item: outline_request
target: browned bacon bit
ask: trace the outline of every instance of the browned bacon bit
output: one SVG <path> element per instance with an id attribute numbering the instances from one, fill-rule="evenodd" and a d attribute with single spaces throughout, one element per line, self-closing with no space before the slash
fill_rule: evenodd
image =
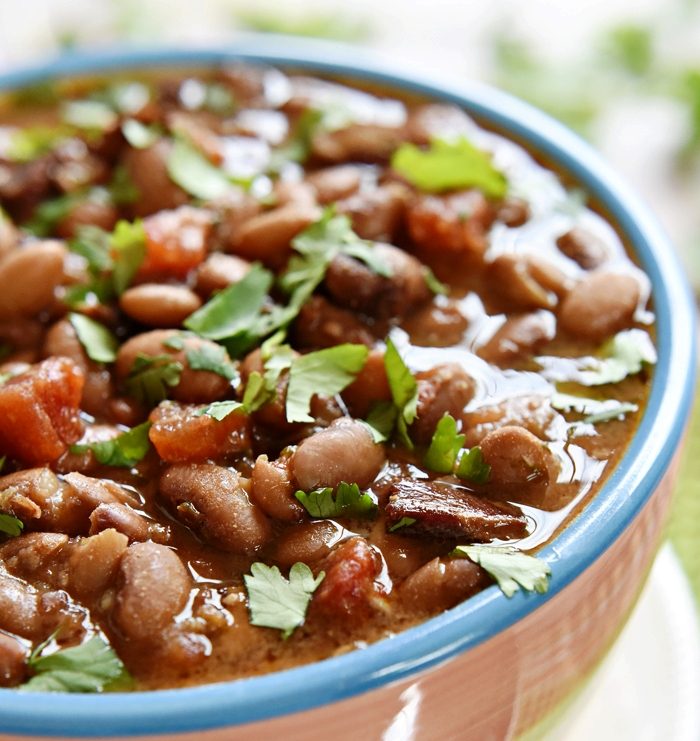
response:
<path id="1" fill-rule="evenodd" d="M 387 530 L 396 525 L 404 518 L 409 518 L 415 522 L 401 526 L 400 533 L 449 538 L 466 538 L 470 542 L 488 542 L 496 538 L 521 538 L 527 533 L 527 519 L 515 506 L 479 498 L 462 489 L 436 482 L 416 481 L 402 479 L 393 484 L 389 501 L 385 509 Z"/>
<path id="2" fill-rule="evenodd" d="M 79 408 L 84 382 L 84 375 L 76 364 L 65 358 L 58 357 L 47 359 L 5 382 L 0 388 L 0 449 L 3 453 L 29 464 L 39 464 L 55 461 L 72 444 L 80 438 L 82 431 L 82 424 L 79 417 Z"/>

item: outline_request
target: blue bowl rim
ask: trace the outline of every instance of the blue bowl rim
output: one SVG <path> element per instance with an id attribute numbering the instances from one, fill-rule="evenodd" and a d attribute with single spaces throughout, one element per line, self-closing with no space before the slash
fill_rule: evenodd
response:
<path id="1" fill-rule="evenodd" d="M 118 48 L 94 52 L 75 52 L 38 66 L 0 75 L 0 92 L 49 79 L 136 68 L 206 66 L 238 61 L 276 65 L 377 83 L 460 105 L 496 130 L 508 133 L 574 177 L 605 209 L 608 215 L 627 238 L 652 283 L 657 321 L 657 342 L 659 358 L 646 411 L 624 459 L 589 506 L 539 553 L 554 570 L 550 590 L 546 595 L 518 593 L 508 600 L 494 585 L 459 606 L 420 625 L 358 651 L 305 666 L 258 677 L 191 688 L 135 693 L 95 695 L 40 695 L 0 689 L 0 731 L 25 735 L 86 737 L 181 732 L 243 724 L 297 712 L 354 696 L 435 666 L 491 638 L 534 611 L 568 585 L 607 550 L 645 506 L 667 470 L 680 443 L 691 407 L 695 375 L 695 307 L 685 276 L 672 247 L 654 217 L 593 149 L 557 121 L 510 95 L 473 81 L 447 84 L 399 68 L 382 57 L 357 48 L 322 42 L 269 36 L 238 39 L 226 48 Z"/>

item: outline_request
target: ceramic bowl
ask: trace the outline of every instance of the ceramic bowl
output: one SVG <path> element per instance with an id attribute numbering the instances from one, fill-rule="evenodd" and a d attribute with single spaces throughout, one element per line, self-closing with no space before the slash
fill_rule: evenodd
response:
<path id="1" fill-rule="evenodd" d="M 324 44 L 267 38 L 242 41 L 230 49 L 127 51 L 70 55 L 38 68 L 0 76 L 0 89 L 8 89 L 46 79 L 127 69 L 200 66 L 243 60 L 373 82 L 462 106 L 482 123 L 516 139 L 584 186 L 623 235 L 652 282 L 659 355 L 648 406 L 627 454 L 602 489 L 579 516 L 540 552 L 554 571 L 550 589 L 545 595 L 518 593 L 509 600 L 494 586 L 426 623 L 361 650 L 296 669 L 248 679 L 188 689 L 101 695 L 26 694 L 0 689 L 0 734 L 0 738 L 117 736 L 173 738 L 202 741 L 273 738 L 296 739 L 358 739 L 508 739 L 528 733 L 535 737 L 585 682 L 616 637 L 636 600 L 657 550 L 673 485 L 678 451 L 691 402 L 695 367 L 693 302 L 674 251 L 648 211 L 591 148 L 553 119 L 504 93 L 468 81 L 453 87 L 387 69 L 386 62 L 366 59 L 365 52 Z"/>

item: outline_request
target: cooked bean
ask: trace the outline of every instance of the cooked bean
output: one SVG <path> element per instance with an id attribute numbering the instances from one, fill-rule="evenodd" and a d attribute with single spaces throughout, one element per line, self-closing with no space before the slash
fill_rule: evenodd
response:
<path id="1" fill-rule="evenodd" d="M 335 421 L 330 427 L 314 434 L 304 440 L 291 457 L 291 471 L 299 487 L 305 491 L 310 491 L 318 487 L 335 487 L 342 482 L 355 483 L 361 488 L 369 486 L 384 465 L 385 457 L 383 446 L 375 443 L 367 428 L 360 422 L 344 418 Z"/>
<path id="2" fill-rule="evenodd" d="M 515 197 L 508 197 L 497 207 L 497 219 L 507 226 L 512 228 L 521 226 L 526 223 L 530 216 L 530 210 L 527 201 L 523 199 Z"/>
<path id="3" fill-rule="evenodd" d="M 272 194 L 276 201 L 276 205 L 279 207 L 290 204 L 302 205 L 309 207 L 313 207 L 317 205 L 316 195 L 315 191 L 309 184 L 302 181 L 294 181 L 278 180 L 274 186 Z"/>
<path id="4" fill-rule="evenodd" d="M 269 516 L 275 519 L 292 522 L 300 521 L 304 515 L 304 509 L 294 496 L 295 489 L 292 483 L 287 460 L 281 459 L 271 462 L 266 455 L 261 455 L 256 460 L 252 475 L 252 487 L 250 496 L 253 502 Z"/>
<path id="5" fill-rule="evenodd" d="M 409 140 L 420 145 L 426 145 L 436 138 L 452 139 L 458 136 L 469 136 L 475 128 L 475 124 L 461 108 L 453 105 L 438 103 L 431 103 L 418 106 L 410 111 L 403 135 Z"/>
<path id="6" fill-rule="evenodd" d="M 0 319 L 15 317 L 32 317 L 53 303 L 55 289 L 60 285 L 64 277 L 63 266 L 66 255 L 66 250 L 62 243 L 57 241 L 44 241 L 22 247 L 11 252 L 0 261 Z"/>
<path id="7" fill-rule="evenodd" d="M 375 403 L 391 400 L 391 393 L 384 363 L 384 352 L 380 350 L 372 350 L 367 357 L 365 364 L 352 383 L 343 391 L 342 396 L 353 416 L 361 418 L 365 418 Z"/>
<path id="8" fill-rule="evenodd" d="M 199 531 L 203 537 L 224 550 L 239 553 L 253 553 L 260 549 L 270 537 L 270 526 L 265 517 L 256 506 L 252 504 L 237 472 L 232 470 L 209 464 L 196 465 L 173 465 L 161 476 L 159 488 L 160 493 L 175 509 L 178 516 Z"/>
<path id="9" fill-rule="evenodd" d="M 387 160 L 400 143 L 402 130 L 401 126 L 384 126 L 371 123 L 353 123 L 346 127 L 332 131 L 318 131 L 312 137 L 312 151 L 314 155 L 324 160 L 332 162 L 343 162 L 349 160 L 365 162 L 382 162 Z"/>
<path id="10" fill-rule="evenodd" d="M 415 377 L 418 383 L 417 418 L 410 427 L 410 434 L 415 441 L 421 444 L 428 444 L 440 419 L 447 413 L 456 418 L 460 416 L 464 408 L 474 395 L 474 381 L 462 367 L 454 362 L 436 366 L 428 371 L 417 373 Z"/>
<path id="11" fill-rule="evenodd" d="M 557 295 L 538 280 L 533 273 L 532 264 L 525 255 L 502 254 L 489 263 L 487 275 L 492 291 L 503 301 L 509 310 L 552 309 L 557 303 Z"/>
<path id="12" fill-rule="evenodd" d="M 107 201 L 87 198 L 76 203 L 58 223 L 56 227 L 56 233 L 67 240 L 76 237 L 82 226 L 95 226 L 107 231 L 112 231 L 119 218 L 119 211 L 114 205 Z"/>
<path id="13" fill-rule="evenodd" d="M 112 529 L 106 529 L 99 533 L 79 540 L 71 545 L 71 552 L 68 560 L 69 576 L 69 590 L 81 598 L 100 595 L 110 586 L 118 570 L 122 558 L 127 550 L 128 542 L 127 536 Z"/>
<path id="14" fill-rule="evenodd" d="M 290 568 L 295 562 L 302 562 L 312 567 L 330 554 L 332 546 L 340 540 L 343 530 L 332 520 L 317 520 L 310 522 L 299 524 L 285 530 L 275 539 L 274 552 L 274 560 L 283 568 Z"/>
<path id="15" fill-rule="evenodd" d="M 339 165 L 318 170 L 308 175 L 306 180 L 314 189 L 319 203 L 324 204 L 332 203 L 351 196 L 359 189 L 362 179 L 362 171 L 360 167 L 353 165 Z"/>
<path id="16" fill-rule="evenodd" d="M 519 485 L 548 480 L 551 455 L 542 441 L 525 428 L 517 426 L 503 426 L 487 434 L 479 443 L 484 460 L 491 468 L 489 483 L 496 485 Z"/>
<path id="17" fill-rule="evenodd" d="M 26 163 L 17 163 L 1 162 L 0 167 L 0 197 L 4 208 L 11 216 L 16 223 L 22 223 L 31 217 L 34 210 L 41 200 L 50 194 L 52 187 L 50 176 L 50 171 L 53 164 L 50 157 L 43 156 Z"/>
<path id="18" fill-rule="evenodd" d="M 350 217 L 353 229 L 361 238 L 375 241 L 392 242 L 396 236 L 402 224 L 408 198 L 408 191 L 401 183 L 388 183 L 387 184 L 365 190 L 338 201 L 336 207 L 338 213 L 345 214 Z"/>
<path id="19" fill-rule="evenodd" d="M 31 465 L 54 461 L 65 451 L 68 446 L 78 440 L 82 431 L 79 408 L 84 381 L 84 377 L 78 366 L 67 358 L 49 358 L 0 385 L 0 450 Z"/>
<path id="20" fill-rule="evenodd" d="M 585 270 L 594 270 L 606 262 L 609 256 L 606 244 L 595 234 L 581 227 L 575 227 L 557 239 L 557 245 L 560 251 Z"/>
<path id="21" fill-rule="evenodd" d="M 430 300 L 432 294 L 426 282 L 426 269 L 419 260 L 400 249 L 389 244 L 375 243 L 373 250 L 377 258 L 385 264 L 391 273 L 389 277 L 382 277 L 363 262 L 346 255 L 339 255 L 333 259 L 326 273 L 325 286 L 337 304 L 349 309 L 382 319 L 404 316 L 413 309 Z"/>
<path id="22" fill-rule="evenodd" d="M 113 615 L 117 626 L 127 638 L 140 641 L 158 640 L 164 630 L 185 606 L 191 589 L 191 579 L 176 553 L 165 546 L 149 542 L 131 544 L 121 559 L 120 570 L 122 585 L 118 592 Z"/>
<path id="23" fill-rule="evenodd" d="M 9 687 L 18 685 L 23 681 L 27 672 L 27 661 L 29 654 L 28 649 L 17 639 L 0 631 L 0 687 Z"/>
<path id="24" fill-rule="evenodd" d="M 67 535 L 63 533 L 26 533 L 3 543 L 0 547 L 0 554 L 8 571 L 14 576 L 32 581 L 40 578 L 43 583 L 55 586 L 65 586 L 66 577 L 63 555 L 66 551 L 66 546 L 69 540 Z"/>
<path id="25" fill-rule="evenodd" d="M 139 191 L 139 197 L 134 205 L 134 211 L 137 216 L 146 216 L 165 209 L 175 208 L 187 202 L 188 198 L 187 194 L 172 181 L 169 175 L 167 167 L 167 161 L 172 149 L 172 143 L 161 139 L 150 147 L 142 149 L 129 148 L 123 160 L 124 165 L 131 181 Z"/>
<path id="26" fill-rule="evenodd" d="M 439 297 L 439 299 L 425 306 L 417 311 L 403 324 L 403 328 L 409 333 L 413 344 L 429 347 L 446 347 L 459 344 L 468 326 L 468 321 L 461 312 L 456 302 Z"/>
<path id="27" fill-rule="evenodd" d="M 205 298 L 209 297 L 215 292 L 223 289 L 242 280 L 251 268 L 250 263 L 234 255 L 228 255 L 216 252 L 209 255 L 198 267 L 195 276 L 195 287 L 198 293 Z"/>
<path id="28" fill-rule="evenodd" d="M 559 313 L 559 323 L 562 328 L 573 335 L 594 341 L 601 341 L 632 324 L 641 293 L 638 281 L 630 275 L 600 271 L 595 271 L 588 274 L 571 292 L 562 304 Z"/>
<path id="29" fill-rule="evenodd" d="M 369 325 L 365 323 L 352 312 L 335 306 L 323 297 L 314 295 L 303 306 L 294 323 L 294 335 L 299 347 L 306 348 L 321 348 L 330 347 L 343 343 L 364 344 L 370 346 L 374 344 L 375 338 Z"/>
<path id="30" fill-rule="evenodd" d="M 15 317 L 10 319 L 0 321 L 0 341 L 7 343 L 13 347 L 19 349 L 29 349 L 34 348 L 40 344 L 43 333 L 43 327 L 41 323 L 35 319 Z"/>
<path id="31" fill-rule="evenodd" d="M 145 283 L 130 288 L 121 295 L 119 302 L 120 308 L 130 317 L 143 324 L 156 327 L 179 327 L 185 319 L 203 304 L 195 293 L 185 286 L 171 285 L 152 283 Z"/>
<path id="32" fill-rule="evenodd" d="M 517 361 L 531 356 L 540 349 L 556 335 L 556 322 L 554 316 L 545 310 L 532 313 L 510 316 L 487 341 L 479 347 L 478 354 L 484 359 L 491 363 L 498 364 L 512 364 Z"/>
<path id="33" fill-rule="evenodd" d="M 251 218 L 261 213 L 262 207 L 257 198 L 243 191 L 233 190 L 221 198 L 211 202 L 210 206 L 216 213 L 215 241 L 219 248 L 230 252 L 234 249 L 239 232 L 243 225 Z"/>
<path id="34" fill-rule="evenodd" d="M 19 242 L 20 236 L 19 232 L 10 219 L 0 212 L 0 261 L 12 251 L 16 248 Z"/>
<path id="35" fill-rule="evenodd" d="M 435 611 L 448 609 L 471 596 L 488 584 L 488 578 L 480 567 L 468 559 L 460 558 L 435 558 L 409 576 L 402 584 L 399 591 L 403 601 L 414 609 L 430 613 Z"/>
<path id="36" fill-rule="evenodd" d="M 189 365 L 186 353 L 203 349 L 219 350 L 219 346 L 208 340 L 192 336 L 183 336 L 183 350 L 177 350 L 163 344 L 180 334 L 173 330 L 153 330 L 133 337 L 122 345 L 118 351 L 115 369 L 117 377 L 123 382 L 129 375 L 138 356 L 158 357 L 166 354 L 171 356 L 173 362 L 179 362 L 183 368 L 179 383 L 171 389 L 172 397 L 179 401 L 188 403 L 206 403 L 222 398 L 230 389 L 230 380 L 214 372 L 203 370 L 193 370 Z"/>
<path id="37" fill-rule="evenodd" d="M 12 577 L 0 571 L 0 629 L 13 633 L 19 636 L 32 639 L 38 637 L 42 630 L 42 618 L 40 613 L 39 596 L 36 590 L 21 580 Z"/>
<path id="38" fill-rule="evenodd" d="M 315 206 L 293 203 L 247 219 L 238 230 L 232 244 L 232 251 L 250 260 L 259 260 L 271 267 L 278 268 L 284 265 L 291 252 L 291 240 L 300 232 L 320 217 L 320 210 Z"/>
<path id="39" fill-rule="evenodd" d="M 141 541 L 152 540 L 159 543 L 167 543 L 171 533 L 167 526 L 148 519 L 125 504 L 117 503 L 105 503 L 97 506 L 90 515 L 90 535 L 94 535 L 109 529 L 112 529 L 128 537 L 129 541 Z"/>

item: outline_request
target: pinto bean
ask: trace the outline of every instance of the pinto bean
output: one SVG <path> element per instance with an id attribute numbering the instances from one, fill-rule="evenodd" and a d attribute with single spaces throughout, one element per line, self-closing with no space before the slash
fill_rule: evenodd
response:
<path id="1" fill-rule="evenodd" d="M 148 519 L 138 512 L 121 503 L 107 503 L 98 505 L 93 511 L 89 518 L 91 524 L 89 534 L 93 535 L 111 529 L 125 535 L 131 542 L 151 540 L 160 543 L 167 543 L 170 537 L 170 527 Z"/>
<path id="2" fill-rule="evenodd" d="M 79 408 L 84 382 L 84 377 L 78 366 L 66 358 L 59 357 L 46 360 L 7 380 L 0 388 L 0 451 L 31 465 L 54 461 L 66 450 L 67 446 L 77 441 L 82 433 L 82 424 L 79 417 Z"/>
<path id="3" fill-rule="evenodd" d="M 43 333 L 43 326 L 38 320 L 25 318 L 15 317 L 8 320 L 0 321 L 0 340 L 9 344 L 13 347 L 19 349 L 30 349 L 34 348 L 40 344 Z"/>
<path id="4" fill-rule="evenodd" d="M 391 400 L 391 393 L 384 363 L 384 351 L 376 349 L 370 352 L 364 365 L 351 384 L 342 392 L 342 396 L 353 416 L 358 417 L 366 417 L 373 405 L 378 402 Z"/>
<path id="5" fill-rule="evenodd" d="M 271 534 L 269 523 L 257 507 L 252 504 L 237 472 L 232 470 L 209 464 L 171 466 L 161 477 L 159 487 L 160 494 L 175 508 L 178 516 L 199 531 L 208 540 L 223 550 L 239 553 L 254 553 L 267 542 Z"/>
<path id="6" fill-rule="evenodd" d="M 146 216 L 162 210 L 175 208 L 186 203 L 188 199 L 187 194 L 172 181 L 168 172 L 167 161 L 172 149 L 172 143 L 165 140 L 159 140 L 151 146 L 143 149 L 129 148 L 124 156 L 123 163 L 131 181 L 139 191 L 139 197 L 133 206 L 135 215 L 140 216 Z"/>
<path id="7" fill-rule="evenodd" d="M 557 295 L 541 281 L 541 273 L 538 278 L 532 268 L 532 262 L 524 255 L 502 254 L 497 257 L 489 264 L 487 276 L 491 289 L 505 304 L 509 310 L 552 309 L 557 303 Z"/>
<path id="8" fill-rule="evenodd" d="M 399 591 L 402 600 L 414 610 L 426 613 L 434 613 L 451 608 L 474 594 L 488 584 L 488 578 L 483 570 L 476 564 L 465 558 L 434 558 L 409 576 L 402 584 Z"/>
<path id="9" fill-rule="evenodd" d="M 338 213 L 345 214 L 350 217 L 353 229 L 361 238 L 375 241 L 392 242 L 396 236 L 402 224 L 408 198 L 408 190 L 400 183 L 389 183 L 362 191 L 338 201 L 336 207 Z"/>
<path id="10" fill-rule="evenodd" d="M 521 226 L 528 221 L 530 214 L 529 206 L 526 200 L 514 197 L 506 197 L 499 205 L 497 209 L 497 219 L 507 226 L 512 228 Z"/>
<path id="11" fill-rule="evenodd" d="M 119 300 L 120 309 L 130 317 L 143 324 L 156 327 L 179 327 L 185 319 L 203 304 L 195 293 L 185 286 L 150 283 L 145 283 L 127 289 L 121 296 Z"/>
<path id="12" fill-rule="evenodd" d="M 411 426 L 410 433 L 413 439 L 420 444 L 428 444 L 440 419 L 447 413 L 456 418 L 460 416 L 464 408 L 474 395 L 474 381 L 462 367 L 454 362 L 433 367 L 433 369 L 416 374 L 418 389 L 417 417 Z"/>
<path id="13" fill-rule="evenodd" d="M 175 402 L 163 402 L 151 412 L 150 419 L 153 424 L 149 432 L 150 439 L 162 460 L 171 463 L 201 463 L 211 460 L 224 460 L 228 457 L 249 451 L 251 446 L 250 428 L 248 415 L 239 410 L 228 415 L 221 420 L 202 414 L 202 408 L 198 406 L 179 404 Z"/>
<path id="14" fill-rule="evenodd" d="M 3 206 L 12 217 L 16 223 L 22 223 L 31 217 L 36 206 L 49 195 L 52 188 L 50 173 L 53 163 L 51 156 L 44 156 L 25 163 L 17 163 L 1 162 L 0 167 L 0 197 Z"/>
<path id="15" fill-rule="evenodd" d="M 359 166 L 346 164 L 320 169 L 307 176 L 306 181 L 314 188 L 318 202 L 325 205 L 351 196 L 359 189 L 362 179 L 362 170 Z"/>
<path id="16" fill-rule="evenodd" d="M 371 346 L 375 343 L 375 338 L 369 326 L 351 311 L 335 306 L 322 296 L 313 295 L 303 306 L 294 324 L 294 335 L 299 347 L 306 348 L 323 348 L 330 347 L 346 342 Z"/>
<path id="17" fill-rule="evenodd" d="M 82 226 L 95 226 L 107 231 L 112 231 L 119 218 L 119 211 L 114 205 L 106 201 L 87 198 L 78 202 L 70 208 L 67 214 L 56 224 L 56 232 L 61 238 L 70 239 L 76 237 Z"/>
<path id="18" fill-rule="evenodd" d="M 343 307 L 382 319 L 404 316 L 412 310 L 431 299 L 432 294 L 426 282 L 426 269 L 419 260 L 400 249 L 389 244 L 377 243 L 373 249 L 376 257 L 383 261 L 391 273 L 390 277 L 382 277 L 364 263 L 352 257 L 341 254 L 334 258 L 326 272 L 325 283 L 327 289 L 335 301 Z"/>
<path id="19" fill-rule="evenodd" d="M 230 380 L 210 371 L 191 369 L 187 359 L 187 352 L 204 348 L 218 350 L 219 346 L 211 341 L 192 336 L 182 336 L 184 347 L 180 351 L 163 344 L 180 334 L 173 330 L 153 330 L 148 332 L 134 336 L 122 345 L 118 351 L 115 369 L 117 378 L 123 382 L 127 379 L 138 356 L 158 357 L 166 354 L 172 356 L 172 361 L 181 363 L 183 367 L 179 383 L 171 389 L 172 398 L 187 403 L 205 403 L 220 399 L 230 391 Z"/>
<path id="20" fill-rule="evenodd" d="M 284 265 L 291 252 L 291 241 L 300 232 L 320 217 L 320 210 L 315 206 L 291 203 L 248 219 L 238 230 L 232 244 L 231 251 L 247 259 L 260 261 L 273 268 L 278 268 Z"/>
<path id="21" fill-rule="evenodd" d="M 71 553 L 68 559 L 69 590 L 80 598 L 95 596 L 99 596 L 112 582 L 118 570 L 122 558 L 126 552 L 128 544 L 127 536 L 112 529 L 106 529 L 99 533 L 79 540 L 71 545 Z"/>
<path id="22" fill-rule="evenodd" d="M 66 250 L 63 244 L 57 241 L 44 241 L 13 250 L 0 261 L 0 320 L 15 317 L 31 317 L 50 306 L 54 299 L 54 291 L 61 283 L 64 277 L 63 266 L 66 255 Z"/>
<path id="23" fill-rule="evenodd" d="M 321 159 L 332 162 L 356 161 L 369 162 L 385 162 L 401 142 L 402 126 L 385 126 L 372 123 L 354 123 L 344 128 L 331 131 L 319 131 L 312 136 L 312 153 Z"/>
<path id="24" fill-rule="evenodd" d="M 20 235 L 19 231 L 14 225 L 11 220 L 0 211 L 0 261 L 12 251 L 16 248 L 19 243 Z"/>
<path id="25" fill-rule="evenodd" d="M 334 522 L 330 520 L 318 520 L 296 525 L 283 531 L 275 540 L 274 559 L 282 568 L 290 568 L 295 562 L 302 562 L 312 566 L 316 564 L 329 555 L 333 546 L 340 540 L 343 530 Z"/>
<path id="26" fill-rule="evenodd" d="M 232 251 L 235 246 L 239 231 L 247 221 L 262 212 L 262 207 L 259 201 L 253 196 L 245 192 L 237 190 L 231 190 L 223 196 L 209 204 L 216 214 L 215 241 L 218 248 L 227 251 Z"/>
<path id="27" fill-rule="evenodd" d="M 0 632 L 0 687 L 11 687 L 20 684 L 25 678 L 27 671 L 27 661 L 29 653 L 27 648 L 17 639 L 5 633 Z"/>
<path id="28" fill-rule="evenodd" d="M 278 207 L 290 204 L 294 204 L 312 207 L 317 206 L 316 194 L 314 189 L 307 183 L 303 181 L 296 181 L 278 180 L 274 186 L 272 194 L 276 201 Z"/>
<path id="29" fill-rule="evenodd" d="M 553 339 L 556 333 L 556 324 L 554 316 L 546 310 L 532 313 L 509 316 L 498 329 L 478 350 L 479 356 L 491 363 L 498 364 L 512 364 L 519 359 L 528 357 L 538 351 L 548 342 Z"/>
<path id="30" fill-rule="evenodd" d="M 573 335 L 592 341 L 601 341 L 632 324 L 641 293 L 639 283 L 633 276 L 603 271 L 595 271 L 588 274 L 571 292 L 561 305 L 559 313 L 559 321 L 561 328 Z"/>
<path id="31" fill-rule="evenodd" d="M 242 280 L 250 269 L 251 264 L 245 260 L 234 255 L 228 255 L 216 252 L 211 254 L 198 267 L 195 276 L 195 287 L 197 292 L 206 299 L 214 293 Z"/>
<path id="32" fill-rule="evenodd" d="M 559 250 L 585 270 L 593 270 L 598 268 L 606 262 L 609 256 L 607 246 L 598 236 L 582 227 L 575 227 L 559 237 L 556 242 Z"/>
<path id="33" fill-rule="evenodd" d="M 487 247 L 487 234 L 495 218 L 494 207 L 479 190 L 467 190 L 444 196 L 422 195 L 416 197 L 408 206 L 406 216 L 409 234 L 416 244 L 429 253 L 445 253 L 478 261 L 482 259 Z"/>
<path id="34" fill-rule="evenodd" d="M 405 125 L 404 135 L 406 139 L 420 145 L 427 145 L 435 138 L 445 138 L 450 139 L 461 135 L 467 136 L 474 131 L 475 124 L 461 108 L 449 104 L 431 103 L 418 106 L 411 110 Z"/>
<path id="35" fill-rule="evenodd" d="M 122 583 L 117 595 L 113 616 L 117 626 L 127 638 L 139 641 L 158 640 L 164 630 L 185 606 L 192 586 L 190 577 L 176 553 L 167 547 L 150 542 L 131 544 L 121 559 L 119 572 Z"/>
<path id="36" fill-rule="evenodd" d="M 489 433 L 481 440 L 480 447 L 484 460 L 491 468 L 489 483 L 495 485 L 522 485 L 535 482 L 549 481 L 549 469 L 551 461 L 551 455 L 542 441 L 525 428 L 517 426 L 503 426 Z"/>
<path id="37" fill-rule="evenodd" d="M 39 595 L 36 590 L 25 582 L 0 572 L 0 629 L 22 637 L 31 639 L 39 637 L 42 631 L 42 620 L 40 612 Z"/>
<path id="38" fill-rule="evenodd" d="M 314 434 L 304 440 L 291 457 L 290 469 L 299 487 L 307 492 L 319 487 L 337 487 L 341 482 L 356 483 L 361 489 L 370 485 L 384 465 L 385 457 L 383 446 L 374 443 L 371 434 L 363 424 L 354 420 L 343 418 L 332 423 L 330 427 Z"/>
<path id="39" fill-rule="evenodd" d="M 413 344 L 429 347 L 446 347 L 458 344 L 462 338 L 468 326 L 468 321 L 461 312 L 456 302 L 455 303 L 441 297 L 415 312 L 402 326 L 409 332 Z"/>
<path id="40" fill-rule="evenodd" d="M 271 462 L 266 455 L 260 455 L 256 460 L 252 475 L 252 487 L 250 496 L 254 504 L 269 516 L 282 521 L 296 522 L 304 518 L 304 508 L 294 497 L 294 488 L 290 475 L 288 461 L 284 459 Z"/>

